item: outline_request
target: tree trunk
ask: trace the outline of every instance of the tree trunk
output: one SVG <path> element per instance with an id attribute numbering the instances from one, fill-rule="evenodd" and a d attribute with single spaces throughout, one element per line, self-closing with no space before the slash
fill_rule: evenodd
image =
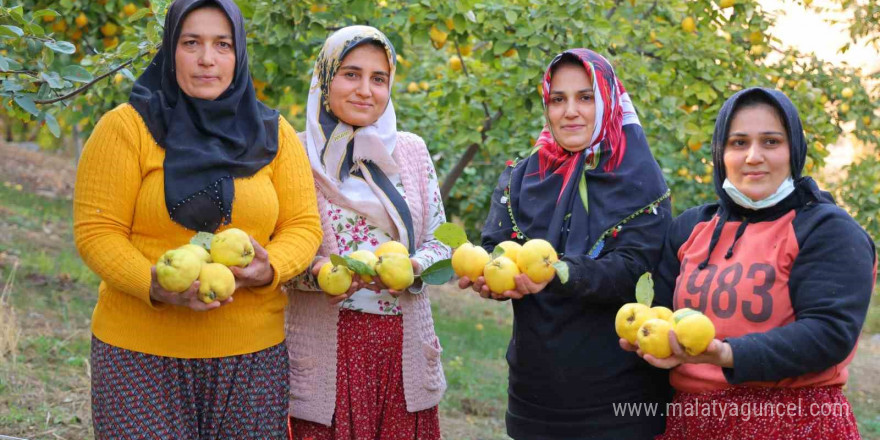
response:
<path id="1" fill-rule="evenodd" d="M 445 205 L 448 201 L 448 197 L 451 190 L 455 183 L 463 172 L 467 165 L 471 162 L 478 151 L 480 146 L 478 143 L 474 143 L 467 147 L 465 152 L 451 170 L 444 180 L 440 189 L 442 200 Z"/>
<path id="2" fill-rule="evenodd" d="M 442 200 L 445 205 L 448 201 L 448 197 L 454 185 L 469 163 L 473 160 L 482 143 L 474 143 L 469 145 L 465 152 L 443 181 L 440 189 Z M 483 129 L 481 132 L 481 142 L 486 142 L 486 133 L 490 130 L 494 123 L 500 119 L 504 112 L 500 108 L 494 115 L 490 116 L 488 107 L 484 104 L 486 113 L 486 117 L 483 122 Z"/>

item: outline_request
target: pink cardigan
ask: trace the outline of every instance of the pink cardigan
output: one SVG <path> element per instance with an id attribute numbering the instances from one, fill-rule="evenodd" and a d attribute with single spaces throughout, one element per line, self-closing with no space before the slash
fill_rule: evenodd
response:
<path id="1" fill-rule="evenodd" d="M 290 300 L 286 315 L 286 336 L 290 366 L 290 398 L 289 413 L 292 417 L 331 426 L 336 398 L 337 328 L 340 307 L 329 304 L 324 294 L 287 289 Z M 429 285 L 419 294 L 404 293 L 399 300 L 403 315 L 403 381 L 407 411 L 414 412 L 437 406 L 447 387 L 440 358 L 442 350 L 435 334 L 428 293 Z M 425 240 L 429 211 L 428 171 L 425 166 L 429 159 L 427 147 L 420 137 L 411 133 L 399 132 L 392 156 L 400 169 L 400 177 L 413 219 L 414 234 L 419 245 Z M 319 190 L 317 196 L 324 232 L 323 242 L 318 252 L 322 257 L 339 252 L 326 208 L 327 200 Z"/>

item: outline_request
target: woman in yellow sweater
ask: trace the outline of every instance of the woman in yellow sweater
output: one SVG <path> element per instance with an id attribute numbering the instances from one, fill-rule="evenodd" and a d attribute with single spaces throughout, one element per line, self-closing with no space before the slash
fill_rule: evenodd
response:
<path id="1" fill-rule="evenodd" d="M 85 147 L 78 171 L 74 202 L 74 231 L 77 248 L 88 266 L 102 278 L 92 322 L 92 395 L 93 421 L 97 438 L 269 438 L 285 430 L 288 396 L 288 357 L 284 342 L 284 310 L 287 300 L 278 285 L 305 270 L 323 239 L 309 161 L 292 127 L 274 110 L 257 101 L 248 68 L 243 16 L 232 0 L 176 0 L 167 11 L 162 48 L 134 86 L 130 100 L 102 117 Z M 197 231 L 217 232 L 234 226 L 251 235 L 256 257 L 246 268 L 233 270 L 237 282 L 233 300 L 203 304 L 195 297 L 198 281 L 184 293 L 166 292 L 156 281 L 154 262 L 166 251 L 187 243 Z"/>

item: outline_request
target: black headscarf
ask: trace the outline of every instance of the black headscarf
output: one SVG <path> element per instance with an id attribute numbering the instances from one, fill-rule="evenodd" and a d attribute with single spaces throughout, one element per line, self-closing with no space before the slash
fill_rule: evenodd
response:
<path id="1" fill-rule="evenodd" d="M 232 0 L 175 0 L 166 14 L 162 46 L 151 63 L 134 84 L 129 101 L 141 116 L 158 145 L 165 149 L 164 173 L 166 207 L 173 220 L 191 230 L 213 232 L 221 225 L 230 223 L 234 189 L 233 178 L 250 177 L 273 160 L 277 152 L 279 112 L 257 101 L 248 66 L 244 20 L 239 9 Z M 232 26 L 236 60 L 234 77 L 228 89 L 213 101 L 190 97 L 181 90 L 176 80 L 174 56 L 183 21 L 189 12 L 207 5 L 216 5 L 225 12 Z"/>
<path id="2" fill-rule="evenodd" d="M 538 139 L 534 153 L 516 165 L 511 173 L 509 208 L 521 239 L 542 238 L 550 242 L 558 252 L 568 255 L 588 255 L 595 258 L 602 249 L 604 238 L 629 217 L 658 203 L 670 194 L 658 164 L 652 154 L 630 99 L 607 60 L 595 52 L 585 49 L 571 49 L 557 56 L 547 68 L 543 83 L 545 110 L 549 99 L 551 75 L 556 65 L 566 57 L 578 60 L 592 78 L 596 105 L 595 127 L 591 146 L 577 153 L 569 153 L 556 143 L 548 124 Z"/>

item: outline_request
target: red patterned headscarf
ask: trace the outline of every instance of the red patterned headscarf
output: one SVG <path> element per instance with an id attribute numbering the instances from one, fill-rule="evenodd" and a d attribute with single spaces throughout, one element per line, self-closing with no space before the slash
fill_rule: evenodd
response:
<path id="1" fill-rule="evenodd" d="M 569 50 L 558 55 L 549 65 L 544 75 L 542 84 L 544 113 L 546 119 L 549 100 L 552 74 L 558 63 L 567 56 L 575 56 L 583 65 L 593 84 L 596 109 L 595 125 L 590 144 L 585 150 L 572 154 L 559 146 L 555 139 L 548 120 L 535 145 L 541 162 L 539 168 L 542 180 L 549 172 L 564 175 L 564 189 L 577 165 L 585 156 L 588 161 L 600 152 L 597 146 L 605 140 L 611 156 L 604 166 L 605 172 L 610 172 L 619 167 L 626 150 L 627 142 L 622 130 L 625 110 L 622 97 L 627 93 L 616 76 L 610 63 L 602 56 L 590 50 L 581 48 Z M 627 101 L 629 113 L 635 116 L 631 103 Z"/>
<path id="2" fill-rule="evenodd" d="M 596 112 L 594 128 L 589 146 L 575 153 L 564 150 L 556 141 L 548 123 L 538 138 L 532 155 L 516 164 L 509 174 L 509 208 L 522 236 L 518 238 L 544 238 L 566 253 L 584 254 L 602 247 L 597 244 L 615 224 L 663 197 L 668 190 L 658 165 L 652 155 L 630 98 L 607 60 L 595 52 L 585 49 L 570 49 L 555 57 L 548 67 L 543 79 L 544 105 L 546 118 L 552 73 L 560 61 L 574 57 L 582 63 L 585 70 L 592 77 Z"/>

